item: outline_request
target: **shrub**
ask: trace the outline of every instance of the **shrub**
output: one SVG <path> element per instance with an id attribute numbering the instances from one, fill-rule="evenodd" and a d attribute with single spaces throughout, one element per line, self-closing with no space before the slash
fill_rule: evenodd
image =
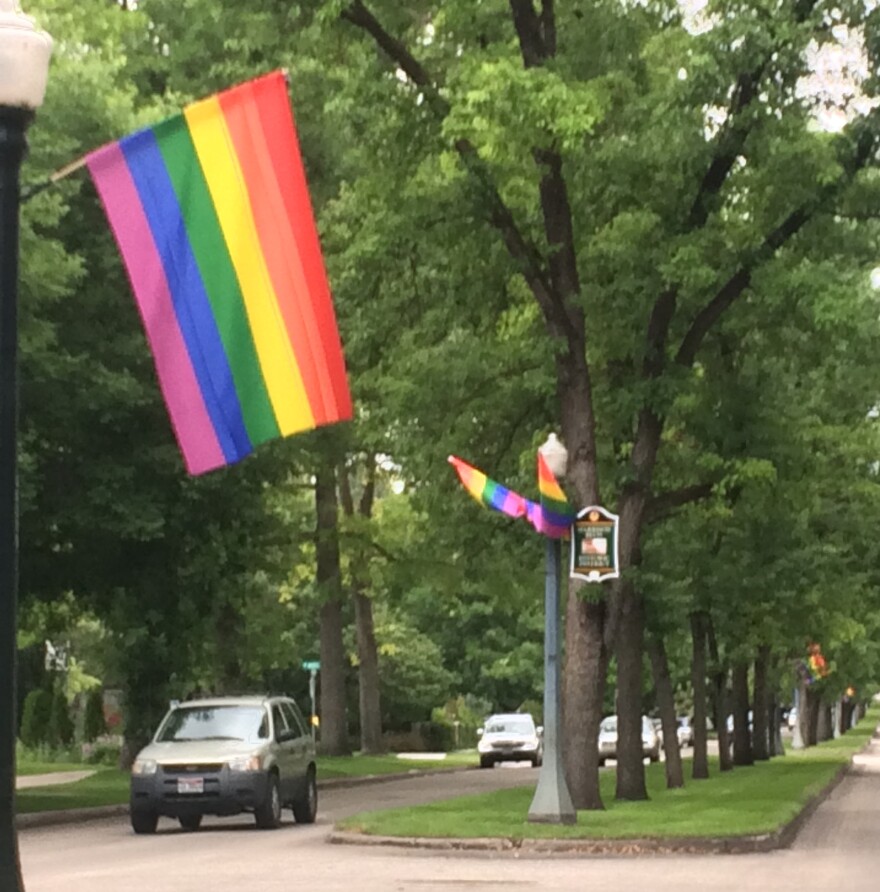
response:
<path id="1" fill-rule="evenodd" d="M 449 741 L 449 749 L 463 749 L 475 747 L 477 740 L 476 731 L 482 724 L 486 716 L 492 712 L 490 703 L 467 694 L 450 700 L 442 707 L 435 708 L 432 712 L 432 721 L 446 728 Z"/>
<path id="2" fill-rule="evenodd" d="M 82 758 L 85 763 L 95 765 L 105 765 L 115 767 L 119 766 L 121 759 L 121 741 L 99 740 L 98 741 L 84 745 L 82 749 Z"/>
<path id="3" fill-rule="evenodd" d="M 74 735 L 74 727 L 66 697 L 62 688 L 58 685 L 52 695 L 50 718 L 48 730 L 48 742 L 55 747 L 67 747 L 72 743 Z"/>
<path id="4" fill-rule="evenodd" d="M 50 739 L 50 725 L 51 721 L 53 697 L 50 691 L 42 689 L 31 690 L 25 699 L 23 710 L 20 732 L 21 741 L 27 746 L 34 748 L 47 744 Z"/>
<path id="5" fill-rule="evenodd" d="M 387 751 L 392 753 L 407 752 L 422 752 L 426 751 L 425 741 L 415 729 L 408 731 L 401 731 L 385 732 L 383 735 L 383 741 L 384 747 Z"/>
<path id="6" fill-rule="evenodd" d="M 83 726 L 83 739 L 87 742 L 92 742 L 107 732 L 107 728 L 103 708 L 103 692 L 99 689 L 94 689 L 88 693 L 85 708 Z"/>
<path id="7" fill-rule="evenodd" d="M 450 725 L 435 721 L 415 723 L 413 727 L 417 731 L 423 742 L 425 751 L 438 752 L 447 752 L 454 749 L 454 728 Z"/>

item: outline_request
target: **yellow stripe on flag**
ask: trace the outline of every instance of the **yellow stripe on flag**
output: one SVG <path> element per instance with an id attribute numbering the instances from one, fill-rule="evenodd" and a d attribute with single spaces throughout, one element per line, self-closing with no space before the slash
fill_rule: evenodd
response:
<path id="1" fill-rule="evenodd" d="M 184 113 L 241 289 L 259 361 L 280 432 L 285 435 L 313 428 L 315 423 L 296 358 L 290 343 L 262 251 L 245 182 L 219 102 L 215 97 L 187 106 Z"/>

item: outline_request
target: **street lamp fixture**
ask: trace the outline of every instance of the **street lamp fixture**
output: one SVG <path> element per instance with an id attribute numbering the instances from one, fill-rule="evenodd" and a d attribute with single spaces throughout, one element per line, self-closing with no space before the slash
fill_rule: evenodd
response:
<path id="1" fill-rule="evenodd" d="M 45 94 L 52 43 L 50 36 L 38 30 L 31 18 L 23 14 L 17 0 L 0 0 L 0 889 L 10 892 L 23 891 L 15 823 L 15 752 L 17 705 L 17 569 L 18 545 L 17 462 L 18 385 L 17 380 L 17 308 L 20 169 L 26 150 L 25 131 Z"/>
<path id="2" fill-rule="evenodd" d="M 577 819 L 565 777 L 561 747 L 560 718 L 560 675 L 559 668 L 561 544 L 559 539 L 547 537 L 546 541 L 545 588 L 544 707 L 543 757 L 536 789 L 528 814 L 529 822 L 559 824 L 575 824 Z M 539 450 L 550 471 L 558 478 L 563 477 L 567 469 L 568 452 L 552 432 Z"/>

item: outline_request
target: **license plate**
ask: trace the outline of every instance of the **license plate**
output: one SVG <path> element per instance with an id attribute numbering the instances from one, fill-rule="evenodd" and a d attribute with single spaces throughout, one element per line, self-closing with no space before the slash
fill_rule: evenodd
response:
<path id="1" fill-rule="evenodd" d="M 202 794 L 204 791 L 204 781 L 203 777 L 185 778 L 180 777 L 177 782 L 177 792 L 180 794 Z"/>

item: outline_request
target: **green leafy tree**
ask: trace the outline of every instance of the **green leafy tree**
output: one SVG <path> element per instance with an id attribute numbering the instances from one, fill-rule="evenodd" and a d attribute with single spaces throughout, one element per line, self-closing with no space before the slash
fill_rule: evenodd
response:
<path id="1" fill-rule="evenodd" d="M 61 684 L 56 684 L 53 689 L 47 737 L 50 744 L 55 747 L 63 748 L 67 747 L 73 742 L 74 734 L 74 726 L 65 692 Z"/>
<path id="2" fill-rule="evenodd" d="M 52 714 L 53 697 L 51 691 L 44 688 L 40 688 L 31 691 L 25 698 L 20 730 L 20 738 L 25 745 L 31 747 L 37 747 L 47 744 L 50 739 L 50 725 Z"/>
<path id="3" fill-rule="evenodd" d="M 106 733 L 107 729 L 104 712 L 103 691 L 99 689 L 94 689 L 86 695 L 83 723 L 83 739 L 87 742 L 93 742 Z"/>

